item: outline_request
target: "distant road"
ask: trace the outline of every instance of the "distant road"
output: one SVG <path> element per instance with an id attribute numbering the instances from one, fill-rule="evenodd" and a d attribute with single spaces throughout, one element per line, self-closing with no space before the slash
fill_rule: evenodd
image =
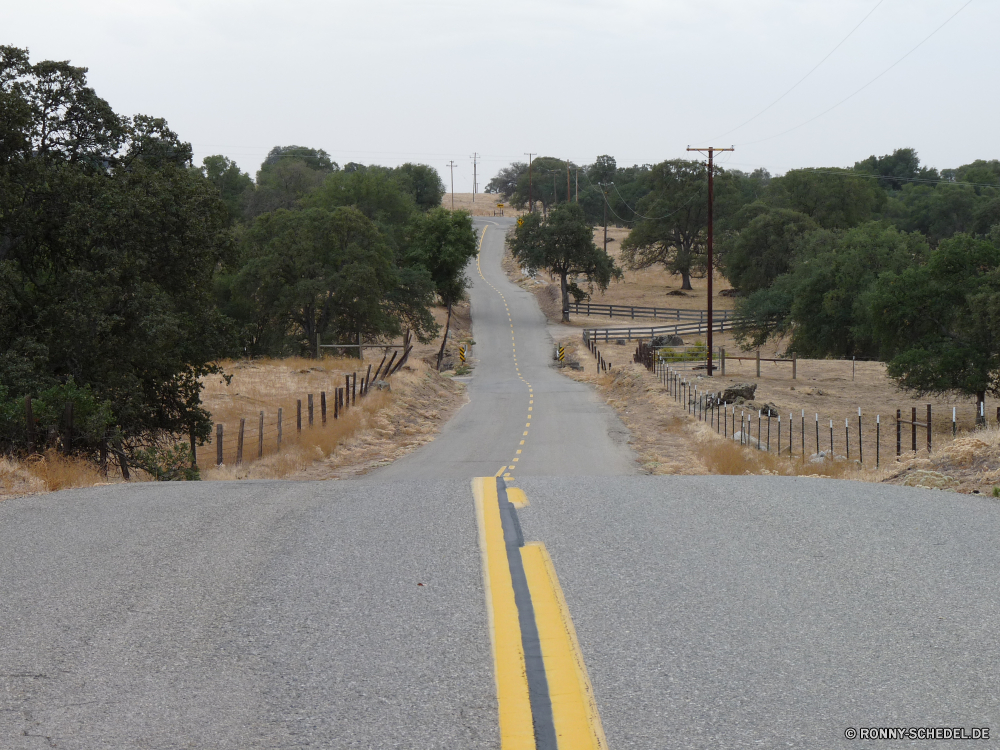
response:
<path id="1" fill-rule="evenodd" d="M 1000 507 L 995 500 L 925 490 L 802 478 L 742 477 L 656 477 L 640 475 L 623 426 L 591 389 L 555 373 L 545 321 L 530 295 L 507 281 L 499 267 L 504 223 L 477 219 L 485 231 L 479 263 L 471 268 L 475 368 L 467 404 L 430 444 L 392 465 L 355 481 L 132 484 L 70 491 L 0 502 L 0 748 L 500 748 L 503 724 L 504 747 L 581 747 L 584 735 L 611 748 L 827 748 L 853 744 L 844 733 L 870 727 L 987 727 L 1000 736 Z M 562 689 L 582 670 L 589 678 L 600 731 L 571 735 L 586 710 L 574 715 Z M 583 666 L 556 658 L 551 634 L 559 627 L 560 605 L 569 613 Z M 554 569 L 552 598 L 539 582 L 546 556 Z M 523 674 L 495 653 L 523 659 Z M 976 746 L 981 743 L 938 741 L 932 747 Z M 473 496 L 474 477 L 481 487 L 507 488 Z"/>

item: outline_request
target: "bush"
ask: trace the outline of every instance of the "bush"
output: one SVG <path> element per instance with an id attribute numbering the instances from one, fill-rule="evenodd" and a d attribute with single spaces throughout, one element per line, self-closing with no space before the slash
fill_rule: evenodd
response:
<path id="1" fill-rule="evenodd" d="M 707 359 L 708 351 L 708 345 L 698 339 L 693 345 L 682 349 L 680 348 L 664 347 L 657 350 L 658 359 L 662 362 L 671 363 L 681 362 L 698 361 Z"/>
<path id="2" fill-rule="evenodd" d="M 34 442 L 29 444 L 24 398 L 10 397 L 8 389 L 0 384 L 0 446 L 5 448 L 26 449 L 30 452 L 41 451 L 47 444 L 52 445 L 58 440 L 65 440 L 65 414 L 68 403 L 73 405 L 73 425 L 72 446 L 61 446 L 71 452 L 92 453 L 99 449 L 102 439 L 117 437 L 109 433 L 114 420 L 110 402 L 99 400 L 88 386 L 79 387 L 71 376 L 67 382 L 44 390 L 31 401 L 34 430 Z"/>
<path id="3" fill-rule="evenodd" d="M 192 467 L 191 453 L 188 444 L 180 443 L 170 447 L 163 448 L 156 446 L 135 450 L 131 461 L 136 467 L 149 474 L 157 481 L 200 481 L 200 473 L 198 467 Z"/>

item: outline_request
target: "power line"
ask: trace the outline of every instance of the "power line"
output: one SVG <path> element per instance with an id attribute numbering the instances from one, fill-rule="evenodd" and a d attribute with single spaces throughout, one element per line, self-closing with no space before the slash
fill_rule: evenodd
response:
<path id="1" fill-rule="evenodd" d="M 713 138 L 712 140 L 718 140 L 742 128 L 770 109 L 796 88 L 814 72 L 856 32 L 885 0 L 880 0 L 850 32 L 811 69 L 807 73 L 788 89 L 768 105 L 744 122 L 727 132 Z"/>
<path id="2" fill-rule="evenodd" d="M 894 68 L 925 43 L 946 25 L 974 0 L 969 0 L 950 16 L 927 36 L 905 54 L 863 86 L 824 111 L 809 119 L 791 128 L 771 136 L 753 141 L 745 142 L 739 145 L 751 145 L 767 141 L 785 135 L 806 125 L 818 119 L 849 100 L 866 89 Z"/>

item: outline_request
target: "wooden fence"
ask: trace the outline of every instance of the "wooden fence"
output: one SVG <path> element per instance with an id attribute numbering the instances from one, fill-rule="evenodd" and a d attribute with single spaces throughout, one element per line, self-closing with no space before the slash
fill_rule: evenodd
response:
<path id="1" fill-rule="evenodd" d="M 607 304 L 596 304 L 588 302 L 569 302 L 569 311 L 579 315 L 594 316 L 619 317 L 632 319 L 638 318 L 671 319 L 678 321 L 697 321 L 703 324 L 707 322 L 707 310 L 634 306 Z M 733 316 L 733 310 L 718 310 L 713 312 L 713 323 L 720 320 L 730 320 Z"/>
<path id="2" fill-rule="evenodd" d="M 617 328 L 585 328 L 582 335 L 585 342 L 592 340 L 607 342 L 619 340 L 631 341 L 652 339 L 658 336 L 671 335 L 697 335 L 707 333 L 707 321 L 696 321 L 688 323 L 682 323 L 671 325 Z M 712 330 L 722 332 L 733 327 L 734 318 L 726 318 L 719 320 L 713 319 Z"/>

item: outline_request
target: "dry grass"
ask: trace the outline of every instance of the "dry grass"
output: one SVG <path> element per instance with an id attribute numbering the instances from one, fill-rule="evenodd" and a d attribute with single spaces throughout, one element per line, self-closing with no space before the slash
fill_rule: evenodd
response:
<path id="1" fill-rule="evenodd" d="M 388 463 L 431 440 L 441 426 L 465 401 L 465 386 L 443 376 L 415 356 L 391 377 L 389 392 L 373 390 L 333 420 L 334 389 L 345 386 L 345 375 L 356 372 L 361 380 L 370 364 L 379 365 L 382 353 L 369 350 L 364 361 L 348 358 L 262 360 L 222 362 L 224 369 L 233 376 L 229 384 L 219 377 L 206 378 L 202 399 L 214 422 L 224 424 L 223 465 L 216 466 L 215 431 L 210 444 L 199 448 L 198 459 L 203 479 L 292 478 L 321 479 L 354 476 Z M 113 465 L 110 477 L 105 477 L 93 463 L 51 452 L 24 460 L 0 458 L 0 498 L 122 481 Z M 240 418 L 245 419 L 242 464 L 236 462 Z M 327 422 L 323 426 L 319 394 L 325 391 L 328 396 Z M 308 426 L 308 396 L 313 393 L 313 427 Z M 302 401 L 302 431 L 296 428 L 297 401 Z M 277 416 L 282 409 L 282 442 L 278 445 Z M 133 481 L 148 481 L 150 477 L 133 468 Z M 264 413 L 264 430 L 260 430 L 260 412 Z"/>
<path id="2" fill-rule="evenodd" d="M 4 496 L 34 494 L 78 487 L 92 486 L 108 482 L 96 465 L 86 460 L 65 456 L 52 449 L 43 454 L 22 460 L 10 458 L 0 458 L 0 499 Z"/>
<path id="3" fill-rule="evenodd" d="M 478 193 L 474 196 L 470 193 L 454 193 L 454 201 L 450 192 L 446 192 L 441 203 L 444 208 L 467 211 L 474 216 L 494 216 L 494 211 L 498 211 L 495 215 L 499 216 L 499 210 L 497 204 L 504 201 L 502 197 L 497 195 Z M 510 217 L 522 215 L 525 211 L 512 208 L 508 203 L 503 208 L 504 216 Z"/>
<path id="4" fill-rule="evenodd" d="M 818 461 L 802 460 L 800 422 L 796 422 L 792 457 L 787 456 L 787 431 L 782 436 L 783 453 L 760 451 L 718 434 L 715 427 L 689 416 L 682 406 L 676 403 L 665 387 L 643 368 L 628 361 L 624 347 L 611 346 L 601 351 L 615 364 L 612 373 L 599 373 L 590 352 L 572 340 L 566 343 L 569 358 L 579 360 L 583 370 L 563 369 L 568 376 L 595 385 L 632 433 L 632 444 L 644 469 L 652 474 L 703 474 L 799 476 L 900 484 L 991 495 L 994 487 L 1000 485 L 1000 427 L 977 429 L 971 424 L 971 414 L 956 440 L 951 438 L 950 429 L 934 433 L 935 449 L 929 457 L 924 449 L 915 455 L 907 451 L 895 458 L 895 432 L 884 425 L 880 467 L 874 467 L 874 444 L 865 443 L 865 464 L 858 464 L 855 445 L 849 461 L 841 457 Z M 806 454 L 811 454 L 814 437 L 807 424 Z M 821 430 L 821 449 L 829 434 L 827 421 L 825 436 Z M 776 448 L 776 425 L 772 425 L 772 446 Z M 843 433 L 835 432 L 835 439 L 843 441 Z"/>
<path id="5" fill-rule="evenodd" d="M 330 478 L 357 474 L 396 458 L 430 439 L 447 417 L 464 402 L 464 386 L 435 373 L 427 364 L 411 356 L 410 362 L 391 377 L 391 392 L 373 391 L 366 397 L 358 399 L 334 420 L 333 400 L 336 387 L 346 387 L 346 375 L 356 373 L 362 379 L 369 365 L 378 366 L 382 353 L 367 349 L 365 361 L 349 358 L 263 360 L 222 364 L 233 376 L 229 385 L 217 377 L 207 382 L 203 398 L 215 421 L 224 423 L 223 464 L 203 470 L 203 478 L 211 480 L 300 477 Z M 237 440 L 240 418 L 247 419 L 244 430 L 243 463 L 237 463 Z M 216 463 L 216 444 L 198 460 L 202 466 Z M 320 405 L 323 391 L 328 397 L 327 418 L 324 426 Z M 313 425 L 309 426 L 308 395 L 313 394 Z M 282 443 L 278 444 L 278 412 L 280 407 Z M 300 401 L 302 413 L 302 430 L 296 424 Z M 264 414 L 264 432 L 260 428 L 260 412 Z M 415 431 L 425 439 L 411 439 Z M 405 432 L 416 424 L 417 430 Z"/>

